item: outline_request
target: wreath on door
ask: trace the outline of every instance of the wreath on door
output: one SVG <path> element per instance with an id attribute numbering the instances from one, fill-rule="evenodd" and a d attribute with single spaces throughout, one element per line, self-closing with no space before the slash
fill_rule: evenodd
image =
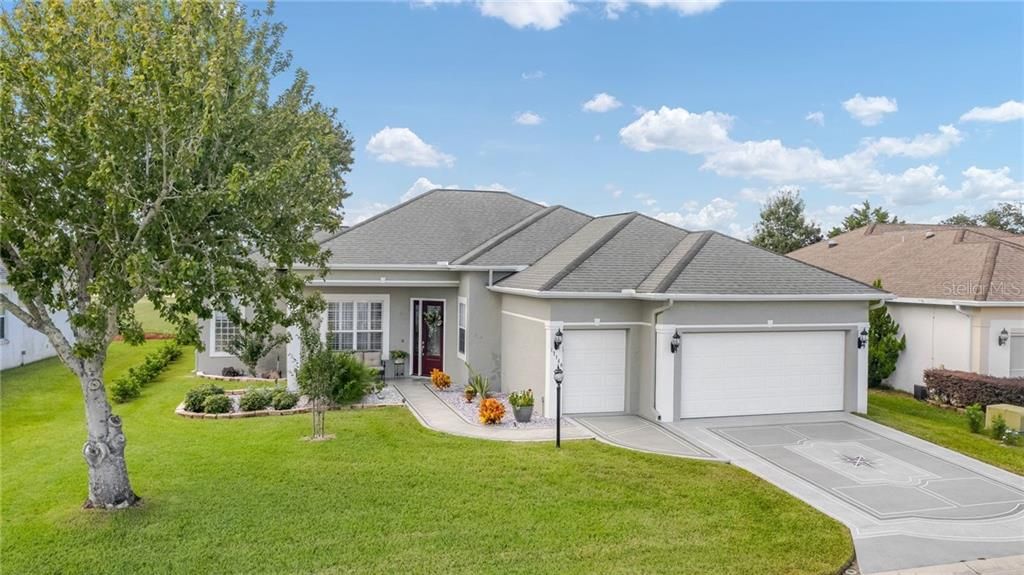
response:
<path id="1" fill-rule="evenodd" d="M 424 314 L 423 317 L 424 322 L 432 332 L 437 330 L 443 323 L 441 314 L 436 310 L 432 309 Z"/>

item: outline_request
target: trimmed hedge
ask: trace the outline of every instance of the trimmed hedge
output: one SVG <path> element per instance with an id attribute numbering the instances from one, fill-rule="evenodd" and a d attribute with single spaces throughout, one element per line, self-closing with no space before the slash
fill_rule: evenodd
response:
<path id="1" fill-rule="evenodd" d="M 117 403 L 124 403 L 139 396 L 143 387 L 156 379 L 167 366 L 181 357 L 182 351 L 176 342 L 172 341 L 163 345 L 153 352 L 147 354 L 142 364 L 129 369 L 126 374 L 114 380 L 110 386 L 111 397 Z"/>
<path id="2" fill-rule="evenodd" d="M 205 383 L 194 387 L 187 391 L 184 402 L 184 408 L 188 411 L 198 413 L 204 412 L 204 404 L 206 399 L 214 395 L 224 395 L 224 389 L 212 383 Z"/>
<path id="3" fill-rule="evenodd" d="M 923 379 L 928 391 L 928 396 L 930 400 L 956 407 L 965 407 L 976 403 L 985 406 L 996 404 L 1007 404 L 1024 406 L 1024 378 L 1003 378 L 968 372 L 939 369 L 929 369 L 924 371 Z"/>

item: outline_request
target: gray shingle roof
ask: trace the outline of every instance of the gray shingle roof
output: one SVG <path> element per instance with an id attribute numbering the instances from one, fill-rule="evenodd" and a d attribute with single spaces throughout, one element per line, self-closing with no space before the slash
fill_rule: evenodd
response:
<path id="1" fill-rule="evenodd" d="M 332 253 L 330 264 L 370 265 L 437 264 L 484 266 L 528 266 L 498 282 L 497 286 L 552 293 L 618 293 L 630 289 L 642 294 L 745 295 L 883 295 L 870 286 L 796 260 L 769 252 L 716 232 L 690 232 L 637 213 L 617 214 L 594 218 L 561 206 L 544 207 L 504 192 L 434 190 L 343 231 L 323 243 Z"/>
<path id="2" fill-rule="evenodd" d="M 463 254 L 536 212 L 543 210 L 543 206 L 504 192 L 447 190 L 433 190 L 343 231 L 322 244 L 332 252 L 328 264 L 435 264 L 441 261 L 453 261 Z"/>

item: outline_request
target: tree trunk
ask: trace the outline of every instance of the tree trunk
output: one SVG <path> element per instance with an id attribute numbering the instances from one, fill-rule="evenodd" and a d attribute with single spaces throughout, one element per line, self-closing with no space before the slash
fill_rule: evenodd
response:
<path id="1" fill-rule="evenodd" d="M 132 490 L 128 476 L 124 454 L 125 450 L 125 437 L 122 430 L 120 417 L 113 414 L 106 395 L 102 377 L 104 358 L 86 359 L 80 377 L 85 400 L 88 439 L 83 448 L 83 455 L 88 465 L 89 487 L 89 496 L 84 506 L 88 508 L 102 508 L 109 509 L 122 508 L 134 505 L 139 499 Z"/>

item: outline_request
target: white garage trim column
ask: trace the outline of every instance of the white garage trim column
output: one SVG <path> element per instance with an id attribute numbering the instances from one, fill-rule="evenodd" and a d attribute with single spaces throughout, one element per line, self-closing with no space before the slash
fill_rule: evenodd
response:
<path id="1" fill-rule="evenodd" d="M 660 417 L 661 421 L 674 421 L 677 417 L 676 407 L 677 403 L 675 372 L 675 358 L 671 350 L 671 340 L 676 331 L 676 326 L 659 324 L 656 328 L 655 347 L 656 370 L 655 375 L 655 409 Z"/>
<path id="2" fill-rule="evenodd" d="M 287 390 L 293 392 L 298 392 L 297 371 L 299 367 L 301 355 L 300 328 L 296 325 L 292 325 L 287 328 L 289 339 L 286 345 L 286 368 Z"/>
<path id="3" fill-rule="evenodd" d="M 563 349 L 554 350 L 553 346 L 554 334 L 564 328 L 564 323 L 557 321 L 545 322 L 545 392 L 543 408 L 544 417 L 551 419 L 556 418 L 556 386 L 553 374 L 555 368 L 563 365 Z"/>
<path id="4" fill-rule="evenodd" d="M 855 412 L 867 414 L 868 404 L 868 350 L 869 344 L 867 342 L 862 348 L 858 348 L 857 365 L 857 376 L 856 383 L 857 387 Z M 869 330 L 869 323 L 859 323 L 856 328 L 855 338 L 859 338 L 862 331 Z"/>

